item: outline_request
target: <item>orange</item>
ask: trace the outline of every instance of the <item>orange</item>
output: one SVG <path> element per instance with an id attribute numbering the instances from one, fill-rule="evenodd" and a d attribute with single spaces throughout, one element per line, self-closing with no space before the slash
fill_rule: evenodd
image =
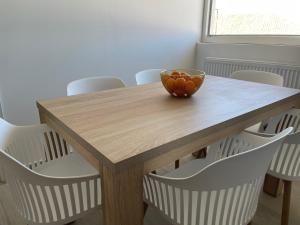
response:
<path id="1" fill-rule="evenodd" d="M 175 84 L 175 80 L 173 78 L 169 78 L 166 82 L 165 86 L 168 91 L 171 92 L 174 90 Z"/>
<path id="2" fill-rule="evenodd" d="M 185 95 L 185 91 L 180 89 L 177 89 L 173 91 L 177 94 L 175 95 L 179 97 L 184 97 Z"/>
<path id="3" fill-rule="evenodd" d="M 196 90 L 196 87 L 193 81 L 189 80 L 191 81 L 187 81 L 185 84 L 185 90 L 188 95 L 192 95 Z"/>
<path id="4" fill-rule="evenodd" d="M 185 72 L 181 72 L 180 75 L 183 77 L 187 75 Z"/>
<path id="5" fill-rule="evenodd" d="M 185 88 L 185 82 L 186 82 L 184 78 L 179 78 L 175 80 L 174 91 L 176 94 L 176 96 L 181 97 L 183 97 L 185 93 L 184 86 Z"/>
<path id="6" fill-rule="evenodd" d="M 172 78 L 176 80 L 178 78 L 180 78 L 180 75 L 171 75 Z"/>
<path id="7" fill-rule="evenodd" d="M 171 74 L 171 75 L 176 76 L 180 76 L 180 73 L 177 71 L 173 71 Z"/>
<path id="8" fill-rule="evenodd" d="M 192 78 L 188 75 L 185 75 L 184 78 L 186 81 L 190 81 L 191 79 Z"/>
<path id="9" fill-rule="evenodd" d="M 161 75 L 161 79 L 163 83 L 164 85 L 170 77 L 168 74 L 163 74 Z"/>
<path id="10" fill-rule="evenodd" d="M 176 78 L 175 87 L 173 87 L 177 90 L 184 90 L 185 85 L 185 81 L 186 82 L 184 78 L 178 78 L 177 80 Z"/>
<path id="11" fill-rule="evenodd" d="M 171 74 L 171 77 L 175 79 L 175 80 L 182 77 L 181 73 L 177 71 L 173 71 Z"/>
<path id="12" fill-rule="evenodd" d="M 194 76 L 193 75 L 192 80 L 194 83 L 196 87 L 198 87 L 202 84 L 203 80 L 203 77 L 199 76 Z"/>

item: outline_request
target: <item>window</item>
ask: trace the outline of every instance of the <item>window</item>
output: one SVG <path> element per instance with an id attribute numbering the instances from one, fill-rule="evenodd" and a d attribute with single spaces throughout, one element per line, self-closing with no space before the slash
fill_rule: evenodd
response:
<path id="1" fill-rule="evenodd" d="M 258 43 L 283 44 L 300 44 L 300 0 L 206 0 L 204 24 L 205 30 L 204 36 L 206 40 L 204 41 L 217 41 L 232 42 L 247 43 L 251 42 Z"/>

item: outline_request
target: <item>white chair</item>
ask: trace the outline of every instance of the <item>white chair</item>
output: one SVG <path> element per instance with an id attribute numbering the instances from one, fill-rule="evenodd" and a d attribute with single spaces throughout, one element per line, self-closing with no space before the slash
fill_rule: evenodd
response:
<path id="1" fill-rule="evenodd" d="M 67 89 L 67 94 L 68 96 L 82 94 L 87 93 L 94 92 L 111 89 L 125 87 L 125 86 L 124 82 L 120 79 L 115 77 L 108 77 L 102 76 L 104 77 L 93 77 L 85 78 L 73 81 L 68 84 Z"/>
<path id="2" fill-rule="evenodd" d="M 294 133 L 289 135 L 289 137 L 285 140 L 283 144 L 275 155 L 270 166 L 268 173 L 272 176 L 283 180 L 284 187 L 283 204 L 282 208 L 281 225 L 287 225 L 289 220 L 289 214 L 291 194 L 292 182 L 300 181 L 300 109 L 293 109 L 289 111 L 272 118 L 268 121 L 265 132 L 269 134 L 277 133 L 290 126 L 294 127 Z"/>
<path id="3" fill-rule="evenodd" d="M 234 155 L 212 163 L 203 163 L 203 159 L 194 160 L 184 165 L 177 170 L 171 172 L 163 176 L 152 174 L 145 176 L 144 181 L 144 186 L 145 198 L 148 204 L 155 208 L 173 224 L 192 225 L 218 225 L 222 224 L 231 225 L 245 225 L 250 223 L 256 211 L 260 191 L 269 165 L 277 149 L 281 144 L 286 136 L 293 130 L 290 128 L 273 137 L 266 138 L 250 134 L 244 132 L 234 138 L 235 151 L 239 153 Z M 227 155 L 232 153 L 224 151 L 219 151 L 219 156 L 224 154 Z M 220 142 L 219 147 L 225 143 Z"/>
<path id="4" fill-rule="evenodd" d="M 283 86 L 283 83 L 284 81 L 282 76 L 274 73 L 262 71 L 250 70 L 242 70 L 240 71 L 236 71 L 232 73 L 231 78 L 241 80 L 249 81 L 266 84 L 278 86 Z"/>
<path id="5" fill-rule="evenodd" d="M 284 80 L 282 76 L 274 73 L 262 71 L 250 70 L 242 70 L 240 71 L 236 71 L 232 73 L 231 78 L 240 80 L 249 81 L 266 84 L 278 86 L 283 86 L 283 84 Z M 262 127 L 261 128 L 261 123 L 258 123 L 246 129 L 250 131 L 257 132 L 261 131 Z"/>
<path id="6" fill-rule="evenodd" d="M 146 70 L 138 72 L 135 76 L 137 85 L 149 84 L 150 83 L 159 82 L 161 80 L 160 76 L 160 72 L 164 69 L 148 69 L 150 70 Z"/>
<path id="7" fill-rule="evenodd" d="M 16 206 L 17 211 L 27 224 L 64 224 L 73 221 L 94 210 L 98 210 L 101 205 L 101 195 L 100 178 L 97 170 L 84 160 L 81 156 L 70 150 L 69 145 L 54 131 L 49 128 L 45 125 L 23 126 L 13 126 L 0 118 L 0 149 L 1 180 L 8 184 Z"/>

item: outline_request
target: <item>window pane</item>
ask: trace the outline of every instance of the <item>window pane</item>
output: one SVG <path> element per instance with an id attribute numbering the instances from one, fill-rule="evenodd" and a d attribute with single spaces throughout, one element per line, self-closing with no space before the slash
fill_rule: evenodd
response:
<path id="1" fill-rule="evenodd" d="M 300 35 L 300 0 L 212 0 L 210 35 Z"/>

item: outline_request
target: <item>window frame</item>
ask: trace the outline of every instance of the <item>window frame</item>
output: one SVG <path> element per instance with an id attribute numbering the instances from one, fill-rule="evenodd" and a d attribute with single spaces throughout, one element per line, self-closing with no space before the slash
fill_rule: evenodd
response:
<path id="1" fill-rule="evenodd" d="M 215 0 L 204 0 L 203 14 L 202 35 L 202 39 L 201 37 L 202 42 L 209 43 L 217 43 L 240 44 L 254 44 L 275 45 L 285 45 L 300 46 L 300 35 L 210 35 L 209 31 L 210 29 L 212 11 L 212 7 Z"/>

